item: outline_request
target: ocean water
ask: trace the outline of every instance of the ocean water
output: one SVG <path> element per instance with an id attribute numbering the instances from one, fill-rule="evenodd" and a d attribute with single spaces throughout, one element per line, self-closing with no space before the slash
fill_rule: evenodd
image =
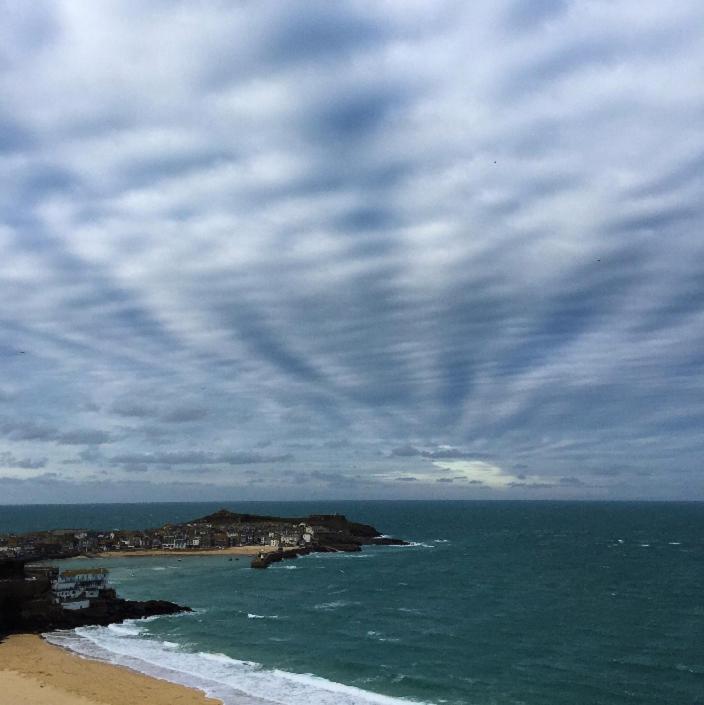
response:
<path id="1" fill-rule="evenodd" d="M 279 703 L 290 705 L 396 705 L 407 702 L 460 705 L 704 704 L 704 505 L 696 503 L 443 502 L 318 502 L 314 503 L 230 503 L 225 507 L 257 512 L 299 515 L 314 511 L 338 511 L 414 542 L 410 547 L 368 547 L 360 554 L 314 554 L 261 571 L 250 570 L 248 560 L 216 556 L 114 559 L 99 562 L 111 569 L 112 581 L 123 596 L 136 599 L 163 598 L 191 605 L 195 613 L 51 634 L 48 639 L 72 650 L 203 689 L 229 705 Z M 217 503 L 28 507 L 0 507 L 0 531 L 72 526 L 93 528 L 141 527 L 198 517 L 220 507 Z"/>

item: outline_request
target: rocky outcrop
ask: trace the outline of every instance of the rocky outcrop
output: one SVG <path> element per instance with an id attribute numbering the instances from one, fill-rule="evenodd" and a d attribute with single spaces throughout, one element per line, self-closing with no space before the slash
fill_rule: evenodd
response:
<path id="1" fill-rule="evenodd" d="M 285 517 L 236 513 L 222 509 L 214 513 L 191 521 L 189 524 L 207 524 L 216 527 L 223 527 L 241 524 L 271 524 L 275 523 L 296 524 L 303 523 L 307 525 L 323 529 L 324 533 L 338 537 L 337 543 L 371 543 L 375 540 L 381 538 L 382 534 L 374 526 L 349 521 L 344 515 L 338 514 L 322 515 L 324 514 L 311 515 L 304 517 Z"/>
<path id="2" fill-rule="evenodd" d="M 371 545 L 390 545 L 405 546 L 410 543 L 404 540 L 385 536 L 383 537 L 376 537 L 372 539 L 369 543 Z"/>
<path id="3" fill-rule="evenodd" d="M 274 563 L 295 558 L 312 553 L 360 552 L 363 545 L 409 545 L 406 541 L 389 537 L 376 536 L 371 538 L 360 539 L 347 533 L 332 533 L 324 535 L 324 538 L 304 547 L 261 553 L 252 560 L 251 567 L 259 569 L 263 569 Z"/>
<path id="4" fill-rule="evenodd" d="M 45 609 L 33 610 L 26 613 L 20 624 L 16 624 L 12 631 L 27 633 L 38 633 L 60 629 L 71 629 L 82 626 L 98 625 L 105 626 L 109 624 L 121 622 L 128 619 L 136 619 L 159 615 L 165 615 L 191 611 L 190 608 L 166 601 L 159 600 L 141 601 L 131 601 L 117 598 L 113 600 L 96 601 L 89 608 L 80 610 L 67 610 L 55 605 L 47 605 Z"/>
<path id="5" fill-rule="evenodd" d="M 117 598 L 111 589 L 101 599 L 92 600 L 89 608 L 78 610 L 68 610 L 54 602 L 48 578 L 25 573 L 25 560 L 5 560 L 0 562 L 0 636 L 11 633 L 38 633 L 60 629 L 70 629 L 81 626 L 102 625 L 133 619 L 191 611 L 190 608 L 162 600 L 132 601 Z"/>

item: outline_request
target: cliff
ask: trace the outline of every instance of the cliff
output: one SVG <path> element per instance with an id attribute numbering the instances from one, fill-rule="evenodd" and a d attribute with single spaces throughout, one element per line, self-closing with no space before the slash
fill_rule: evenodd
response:
<path id="1" fill-rule="evenodd" d="M 105 625 L 130 619 L 189 611 L 191 609 L 167 601 L 155 600 L 145 602 L 124 600 L 111 595 L 91 601 L 91 607 L 80 610 L 66 610 L 54 602 L 49 579 L 40 575 L 25 573 L 25 560 L 0 559 L 0 636 L 12 633 L 38 633 L 59 629 L 69 629 L 81 626 L 96 625 Z"/>

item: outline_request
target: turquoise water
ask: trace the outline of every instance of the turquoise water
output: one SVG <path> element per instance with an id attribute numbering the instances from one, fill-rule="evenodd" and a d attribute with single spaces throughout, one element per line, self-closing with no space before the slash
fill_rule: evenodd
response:
<path id="1" fill-rule="evenodd" d="M 371 547 L 360 554 L 312 555 L 262 571 L 251 570 L 247 561 L 216 557 L 124 559 L 104 560 L 121 595 L 137 599 L 161 597 L 193 606 L 195 614 L 55 635 L 52 639 L 70 648 L 201 687 L 231 703 L 275 702 L 312 705 L 394 703 L 400 698 L 422 702 L 464 705 L 623 703 L 704 704 L 704 504 L 509 502 L 320 502 L 316 503 L 239 503 L 225 505 L 232 509 L 298 515 L 313 511 L 338 511 L 416 543 L 408 547 Z M 220 507 L 217 503 L 23 508 L 0 508 L 0 530 L 80 525 L 89 528 L 138 527 L 194 518 Z"/>

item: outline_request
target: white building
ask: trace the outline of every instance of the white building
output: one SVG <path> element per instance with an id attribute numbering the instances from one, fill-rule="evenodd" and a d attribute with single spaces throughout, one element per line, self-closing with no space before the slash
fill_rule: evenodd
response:
<path id="1" fill-rule="evenodd" d="M 73 610 L 89 608 L 91 600 L 99 598 L 101 591 L 110 589 L 107 579 L 108 570 L 104 568 L 84 568 L 86 569 L 65 570 L 60 572 L 56 578 L 50 582 L 55 601 L 65 609 Z"/>

